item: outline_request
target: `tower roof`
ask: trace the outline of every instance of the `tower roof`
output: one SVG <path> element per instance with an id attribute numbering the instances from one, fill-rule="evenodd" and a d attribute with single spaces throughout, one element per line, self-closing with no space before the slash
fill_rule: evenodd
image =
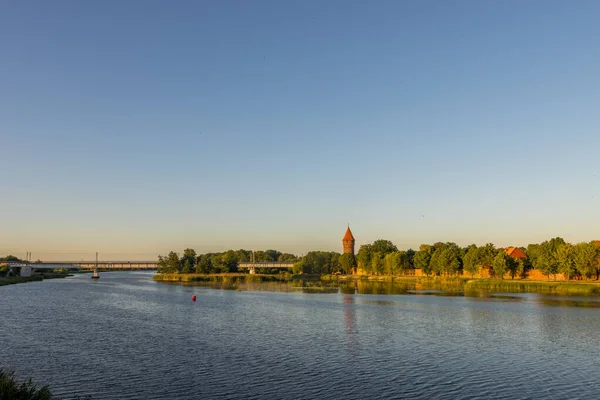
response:
<path id="1" fill-rule="evenodd" d="M 349 225 L 344 236 L 342 240 L 343 241 L 353 241 L 355 240 L 349 227 Z"/>

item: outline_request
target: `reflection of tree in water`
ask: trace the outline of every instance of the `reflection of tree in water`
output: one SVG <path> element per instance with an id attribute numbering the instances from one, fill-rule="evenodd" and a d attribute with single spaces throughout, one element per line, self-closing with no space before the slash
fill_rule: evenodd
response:
<path id="1" fill-rule="evenodd" d="M 344 318 L 347 340 L 346 340 L 349 352 L 350 357 L 354 358 L 358 357 L 358 332 L 356 322 L 356 317 L 354 305 L 355 303 L 354 296 L 347 295 L 349 296 L 344 296 Z"/>

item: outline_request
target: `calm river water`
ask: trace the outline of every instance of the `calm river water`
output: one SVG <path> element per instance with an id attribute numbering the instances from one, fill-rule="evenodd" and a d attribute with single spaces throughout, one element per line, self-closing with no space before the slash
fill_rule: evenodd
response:
<path id="1" fill-rule="evenodd" d="M 0 287 L 0 367 L 51 385 L 54 393 L 65 398 L 90 395 L 95 399 L 211 399 L 215 398 L 298 399 L 362 399 L 385 398 L 456 399 L 591 399 L 600 397 L 600 298 L 548 298 L 536 295 L 501 296 L 494 298 L 445 296 L 320 293 L 217 290 L 199 287 L 188 287 L 152 282 L 152 273 L 140 272 L 104 273 L 97 283 L 87 274 L 64 279 Z"/>

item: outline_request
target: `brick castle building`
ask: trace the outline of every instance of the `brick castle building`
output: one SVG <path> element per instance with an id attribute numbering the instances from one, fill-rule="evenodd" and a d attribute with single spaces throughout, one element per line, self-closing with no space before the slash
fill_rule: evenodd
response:
<path id="1" fill-rule="evenodd" d="M 350 254 L 354 255 L 355 251 L 355 239 L 349 227 L 349 225 L 344 236 L 342 240 L 343 246 L 343 253 L 346 254 Z"/>

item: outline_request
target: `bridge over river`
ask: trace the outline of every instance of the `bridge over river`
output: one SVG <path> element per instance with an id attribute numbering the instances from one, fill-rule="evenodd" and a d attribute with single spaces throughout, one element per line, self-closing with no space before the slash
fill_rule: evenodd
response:
<path id="1" fill-rule="evenodd" d="M 59 268 L 83 270 L 93 270 L 96 266 L 100 270 L 157 270 L 157 261 L 98 261 L 97 263 L 94 261 L 53 261 L 51 262 L 32 263 L 20 262 L 8 262 L 9 267 L 16 268 L 27 266 L 31 267 L 34 271 L 51 270 Z M 256 269 L 272 269 L 291 270 L 293 266 L 294 262 L 241 262 L 237 264 L 239 269 L 248 269 L 250 274 L 256 273 Z"/>
<path id="2" fill-rule="evenodd" d="M 18 267 L 29 266 L 36 270 L 44 270 L 60 268 L 73 269 L 94 269 L 97 264 L 98 269 L 127 270 L 153 270 L 157 268 L 157 261 L 98 261 L 97 263 L 94 261 L 53 261 L 51 262 L 32 263 L 18 262 L 6 262 L 11 267 Z"/>

